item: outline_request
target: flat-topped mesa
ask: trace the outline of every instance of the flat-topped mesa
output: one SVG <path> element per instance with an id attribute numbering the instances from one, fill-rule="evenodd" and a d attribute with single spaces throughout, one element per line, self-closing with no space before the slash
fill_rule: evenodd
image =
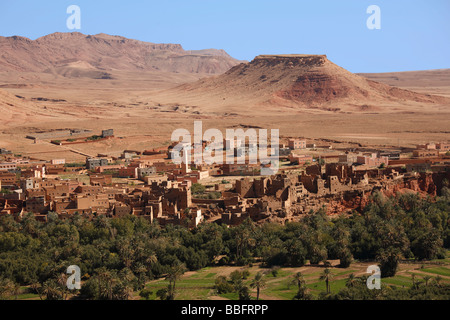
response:
<path id="1" fill-rule="evenodd" d="M 207 78 L 175 88 L 170 94 L 179 94 L 176 99 L 185 97 L 193 104 L 202 104 L 206 96 L 213 101 L 220 101 L 233 108 L 244 104 L 258 108 L 265 108 L 269 106 L 277 107 L 317 109 L 324 111 L 336 112 L 342 110 L 350 112 L 371 112 L 382 109 L 394 102 L 407 108 L 412 103 L 448 103 L 448 98 L 426 95 L 388 86 L 384 84 L 375 82 L 354 74 L 328 60 L 327 55 L 297 54 L 281 55 L 259 55 L 249 63 L 242 63 L 232 68 L 224 74 L 211 78 Z M 359 109 L 365 105 L 369 105 L 372 109 Z"/>
<path id="2" fill-rule="evenodd" d="M 96 79 L 106 70 L 114 72 L 119 70 L 134 72 L 162 72 L 196 74 L 221 74 L 241 62 L 231 57 L 223 51 L 210 49 L 193 51 L 185 51 L 180 44 L 160 44 L 130 39 L 124 37 L 104 34 L 86 35 L 78 32 L 64 33 L 60 32 L 41 37 L 35 40 L 18 37 L 0 37 L 0 59 L 1 71 L 31 72 L 59 74 L 65 77 L 84 77 Z M 99 69 L 94 73 L 81 72 L 78 64 L 74 66 L 69 64 L 78 61 L 84 62 L 90 68 Z"/>
<path id="3" fill-rule="evenodd" d="M 261 64 L 272 66 L 279 65 L 284 65 L 294 67 L 302 66 L 303 67 L 312 67 L 323 66 L 328 60 L 326 55 L 319 55 L 297 54 L 284 54 L 279 55 L 261 55 L 256 57 L 250 64 L 262 65 Z"/>

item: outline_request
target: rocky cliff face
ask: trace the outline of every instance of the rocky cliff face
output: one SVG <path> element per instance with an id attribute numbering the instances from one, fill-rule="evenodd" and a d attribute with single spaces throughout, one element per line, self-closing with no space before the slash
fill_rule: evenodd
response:
<path id="1" fill-rule="evenodd" d="M 450 176 L 450 172 L 440 172 L 438 173 L 421 173 L 416 177 L 407 179 L 401 182 L 386 184 L 379 191 L 388 197 L 396 196 L 396 195 L 407 192 L 419 193 L 422 197 L 433 196 L 431 197 L 439 196 L 444 185 L 445 180 L 449 181 Z M 370 201 L 371 192 L 362 192 L 358 194 L 349 194 L 345 197 L 341 199 L 332 199 L 327 204 L 327 215 L 333 215 L 340 214 L 352 210 L 356 210 L 361 213 Z"/>
<path id="2" fill-rule="evenodd" d="M 241 74 L 243 74 L 247 71 L 252 71 L 259 68 L 263 69 L 268 68 L 275 68 L 281 70 L 285 68 L 290 69 L 299 68 L 304 68 L 319 67 L 324 65 L 328 61 L 326 55 L 259 55 L 254 60 L 249 63 L 245 63 L 241 64 L 230 70 L 227 74 L 232 74 L 237 71 Z"/>
<path id="3" fill-rule="evenodd" d="M 75 32 L 73 33 L 55 33 L 37 39 L 33 41 L 27 38 L 17 36 L 9 37 L 0 37 L 0 68 L 4 71 L 37 72 L 58 72 L 58 68 L 66 67 L 70 64 L 82 62 L 93 68 L 105 71 L 112 70 L 137 71 L 161 71 L 183 73 L 196 73 L 221 74 L 240 62 L 226 54 L 223 50 L 185 51 L 180 44 L 158 44 L 129 39 L 122 37 L 103 34 L 93 35 L 86 35 Z"/>

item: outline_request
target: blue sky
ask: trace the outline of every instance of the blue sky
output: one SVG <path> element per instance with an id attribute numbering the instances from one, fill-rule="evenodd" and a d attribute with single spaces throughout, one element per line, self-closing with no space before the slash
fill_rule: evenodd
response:
<path id="1" fill-rule="evenodd" d="M 327 54 L 330 60 L 353 72 L 383 72 L 450 68 L 450 0 L 309 0 L 162 0 L 158 1 L 70 0 L 41 1 L 35 0 L 0 0 L 0 36 L 22 35 L 32 39 L 54 32 L 71 32 L 66 28 L 67 6 L 74 4 L 81 8 L 81 30 L 74 30 L 87 34 L 107 33 L 150 42 L 163 43 L 180 43 L 187 50 L 213 48 L 224 49 L 235 58 L 249 60 L 260 54 L 302 53 L 315 54 Z M 381 30 L 369 30 L 365 24 L 369 16 L 366 12 L 369 5 L 378 5 L 381 10 Z"/>

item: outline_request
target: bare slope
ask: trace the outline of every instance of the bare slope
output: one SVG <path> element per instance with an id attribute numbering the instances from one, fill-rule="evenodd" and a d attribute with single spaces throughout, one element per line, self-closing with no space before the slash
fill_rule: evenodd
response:
<path id="1" fill-rule="evenodd" d="M 401 72 L 379 73 L 363 73 L 358 74 L 372 80 L 388 84 L 393 86 L 402 87 L 446 87 L 450 86 L 450 69 L 438 69 L 434 70 L 413 71 Z"/>
<path id="2" fill-rule="evenodd" d="M 23 97 L 12 94 L 4 90 L 0 89 L 0 127 L 6 126 L 11 123 L 23 123 L 37 117 L 41 118 L 44 120 L 52 117 L 51 115 L 31 101 L 29 101 Z"/>
<path id="3" fill-rule="evenodd" d="M 160 94 L 161 101 L 175 101 L 202 106 L 209 110 L 214 110 L 228 108 L 235 110 L 244 107 L 246 111 L 272 111 L 277 107 L 315 110 L 319 112 L 327 111 L 340 112 L 387 112 L 398 111 L 399 106 L 406 110 L 420 108 L 424 105 L 449 105 L 450 100 L 442 97 L 423 94 L 401 89 L 373 81 L 352 73 L 330 62 L 325 55 L 263 55 L 257 57 L 249 63 L 242 63 L 232 68 L 223 75 L 203 79 L 197 82 L 183 85 Z"/>
<path id="4" fill-rule="evenodd" d="M 231 57 L 222 50 L 216 50 L 212 49 L 196 51 L 185 51 L 180 44 L 158 44 L 139 41 L 117 36 L 103 34 L 93 35 L 86 35 L 75 32 L 73 33 L 55 33 L 33 40 L 23 37 L 16 36 L 10 37 L 0 37 L 0 70 L 5 71 L 32 72 L 45 72 L 77 77 L 81 75 L 96 78 L 108 77 L 107 72 L 112 70 L 133 71 L 160 71 L 182 73 L 195 73 L 218 74 L 223 73 L 240 62 Z"/>
<path id="5" fill-rule="evenodd" d="M 360 75 L 372 80 L 384 83 L 390 85 L 402 88 L 406 88 L 418 92 L 433 94 L 449 97 L 450 99 L 450 69 L 438 69 L 434 70 L 414 71 L 401 72 L 383 73 L 361 74 Z"/>

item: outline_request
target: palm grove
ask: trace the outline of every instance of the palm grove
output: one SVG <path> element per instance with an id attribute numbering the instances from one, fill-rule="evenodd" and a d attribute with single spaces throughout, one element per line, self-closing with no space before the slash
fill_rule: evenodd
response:
<path id="1" fill-rule="evenodd" d="M 354 260 L 377 262 L 384 278 L 394 276 L 402 259 L 425 260 L 445 258 L 445 249 L 450 247 L 450 191 L 445 187 L 440 197 L 424 199 L 414 193 L 400 194 L 394 197 L 385 197 L 379 192 L 374 192 L 369 203 L 362 213 L 353 212 L 335 219 L 328 218 L 323 210 L 305 215 L 302 222 L 283 225 L 268 223 L 259 226 L 249 220 L 238 226 L 230 227 L 216 223 L 204 224 L 191 230 L 181 226 L 168 225 L 163 228 L 140 217 L 130 216 L 112 219 L 100 215 L 91 220 L 76 215 L 67 220 L 60 220 L 56 214 L 49 213 L 47 223 L 37 222 L 32 214 L 28 214 L 19 221 L 10 216 L 0 217 L 0 298 L 13 297 L 19 286 L 27 286 L 43 299 L 66 299 L 70 293 L 66 287 L 66 268 L 71 265 L 78 265 L 82 273 L 82 289 L 76 294 L 83 299 L 129 299 L 136 291 L 148 296 L 145 286 L 151 279 L 166 278 L 169 282 L 167 289 L 159 290 L 157 296 L 162 299 L 176 299 L 176 282 L 186 270 L 198 270 L 207 266 L 222 265 L 235 265 L 242 266 L 261 261 L 264 267 L 300 267 L 309 262 L 314 265 L 329 260 L 339 260 L 342 268 L 349 267 Z M 364 279 L 349 279 L 347 289 L 339 295 L 330 295 L 328 284 L 332 276 L 327 268 L 321 278 L 327 283 L 327 290 L 320 298 L 351 298 L 355 299 L 374 298 L 374 293 L 364 291 Z M 235 274 L 234 279 L 216 279 L 216 290 L 238 291 L 241 299 L 250 299 L 249 289 Z M 301 274 L 294 277 L 293 282 L 298 288 L 297 299 L 312 299 L 305 287 Z M 263 276 L 259 273 L 249 285 L 257 291 L 258 298 L 265 285 Z"/>

